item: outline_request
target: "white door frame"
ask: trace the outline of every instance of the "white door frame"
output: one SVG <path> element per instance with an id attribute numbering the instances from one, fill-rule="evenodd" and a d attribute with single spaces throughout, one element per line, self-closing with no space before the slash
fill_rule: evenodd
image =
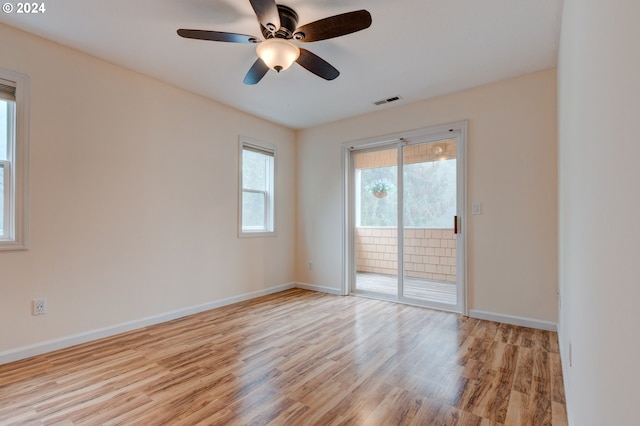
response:
<path id="1" fill-rule="evenodd" d="M 458 268 L 457 275 L 458 303 L 454 310 L 464 315 L 468 315 L 468 279 L 467 256 L 467 187 L 466 183 L 467 167 L 467 121 L 459 121 L 452 123 L 438 125 L 420 129 L 383 136 L 364 139 L 343 143 L 341 147 L 342 153 L 342 168 L 343 172 L 342 181 L 342 273 L 341 294 L 346 295 L 350 294 L 349 284 L 355 280 L 354 236 L 352 230 L 355 225 L 355 213 L 352 207 L 354 195 L 354 177 L 351 172 L 355 169 L 351 163 L 351 151 L 377 147 L 386 145 L 417 142 L 421 143 L 456 137 L 457 141 L 457 179 L 458 183 L 457 200 L 457 211 L 459 231 L 457 239 L 457 260 Z M 412 303 L 399 297 L 398 303 Z M 434 306 L 434 307 L 451 310 L 449 306 Z M 401 244 L 400 238 L 397 245 Z"/>

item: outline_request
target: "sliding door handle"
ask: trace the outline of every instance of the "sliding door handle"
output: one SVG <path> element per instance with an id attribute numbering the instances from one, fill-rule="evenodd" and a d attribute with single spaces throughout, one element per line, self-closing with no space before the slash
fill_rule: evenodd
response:
<path id="1" fill-rule="evenodd" d="M 454 234 L 458 234 L 458 216 L 456 216 L 458 215 L 454 216 Z"/>

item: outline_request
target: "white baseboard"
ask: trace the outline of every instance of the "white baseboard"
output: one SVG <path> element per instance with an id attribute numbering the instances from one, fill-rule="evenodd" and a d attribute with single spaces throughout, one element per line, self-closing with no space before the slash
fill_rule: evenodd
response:
<path id="1" fill-rule="evenodd" d="M 550 322 L 536 319 L 502 314 L 478 310 L 469 310 L 469 316 L 473 318 L 486 320 L 520 326 L 557 332 L 558 327 L 557 323 Z"/>
<path id="2" fill-rule="evenodd" d="M 203 304 L 176 310 L 111 326 L 72 335 L 31 345 L 0 352 L 0 365 L 84 343 L 145 327 L 187 316 L 224 306 L 298 287 L 296 283 L 288 283 L 249 293 Z"/>
<path id="3" fill-rule="evenodd" d="M 295 285 L 295 287 L 308 290 L 313 291 L 321 292 L 336 295 L 342 295 L 342 293 L 340 289 L 329 287 L 316 285 L 297 282 Z"/>

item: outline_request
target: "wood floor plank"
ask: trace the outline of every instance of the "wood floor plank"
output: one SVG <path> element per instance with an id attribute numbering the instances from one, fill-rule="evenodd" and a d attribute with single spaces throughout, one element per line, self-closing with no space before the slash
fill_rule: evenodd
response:
<path id="1" fill-rule="evenodd" d="M 117 425 L 210 425 L 214 424 L 309 425 L 474 425 L 485 426 L 514 425 L 567 425 L 564 387 L 556 333 L 479 320 L 444 312 L 364 298 L 336 296 L 294 289 L 179 319 L 5 365 L 0 365 L 0 424 Z"/>
<path id="2" fill-rule="evenodd" d="M 529 395 L 515 390 L 513 390 L 510 395 L 508 407 L 505 419 L 505 424 L 510 425 L 516 425 L 527 426 L 531 425 L 531 420 L 528 413 L 529 401 Z"/>
<path id="3" fill-rule="evenodd" d="M 531 387 L 533 376 L 533 349 L 520 346 L 513 388 L 516 391 L 527 394 L 531 394 Z"/>
<path id="4" fill-rule="evenodd" d="M 566 409 L 566 405 L 553 401 L 552 402 L 552 424 L 555 426 L 568 426 L 568 422 Z"/>
<path id="5" fill-rule="evenodd" d="M 381 400 L 378 404 L 362 417 L 363 424 L 399 424 L 405 416 L 401 415 L 410 413 L 402 413 L 402 410 L 411 408 L 410 406 L 402 407 L 395 406 L 395 403 L 401 396 L 404 391 L 401 389 L 391 387 L 389 391 Z M 397 412 L 397 408 L 400 408 L 401 412 Z"/>
<path id="6" fill-rule="evenodd" d="M 532 420 L 533 425 L 547 426 L 552 424 L 551 388 L 551 383 L 541 378 L 534 376 L 533 383 L 533 391 L 530 397 L 529 416 Z"/>
<path id="7" fill-rule="evenodd" d="M 552 401 L 563 405 L 565 404 L 564 383 L 562 373 L 562 368 L 560 356 L 558 353 L 553 353 L 552 351 L 549 355 L 551 366 L 551 375 L 552 397 Z"/>

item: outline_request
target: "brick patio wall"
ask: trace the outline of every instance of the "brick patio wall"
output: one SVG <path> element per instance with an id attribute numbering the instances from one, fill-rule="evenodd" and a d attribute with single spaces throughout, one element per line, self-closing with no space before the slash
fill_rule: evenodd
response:
<path id="1" fill-rule="evenodd" d="M 404 238 L 405 248 L 405 275 L 409 277 L 456 282 L 456 240 L 452 229 L 437 229 L 411 228 L 405 230 Z M 362 227 L 356 228 L 357 272 L 368 272 L 384 274 L 397 275 L 397 228 L 384 228 Z"/>

